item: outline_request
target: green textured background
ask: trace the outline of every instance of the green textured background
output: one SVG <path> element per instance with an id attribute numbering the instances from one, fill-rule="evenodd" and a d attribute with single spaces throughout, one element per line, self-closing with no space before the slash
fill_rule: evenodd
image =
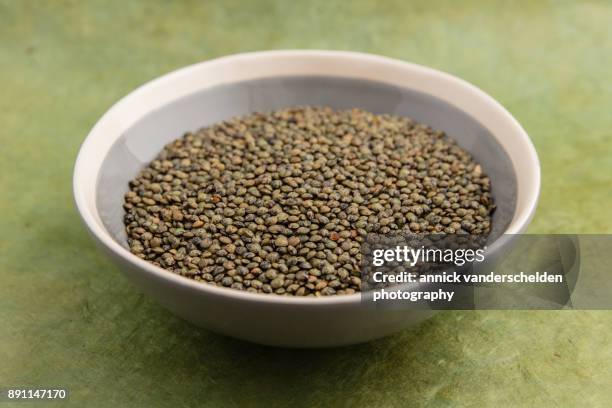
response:
<path id="1" fill-rule="evenodd" d="M 417 328 L 369 344 L 334 350 L 299 351 L 268 348 L 224 338 L 183 322 L 137 292 L 94 247 L 72 206 L 71 171 L 78 148 L 91 126 L 112 103 L 142 83 L 178 67 L 221 55 L 252 50 L 291 48 L 344 49 L 378 53 L 438 68 L 469 80 L 501 101 L 525 127 L 536 145 L 542 164 L 543 182 L 540 206 L 529 232 L 611 233 L 612 171 L 612 6 L 610 2 L 368 1 L 269 2 L 251 1 L 185 2 L 146 1 L 0 1 L 0 387 L 20 385 L 63 386 L 71 389 L 73 406 L 287 406 L 351 405 L 436 407 L 459 406 L 611 406 L 612 397 L 612 313 L 575 311 L 545 312 L 443 312 Z"/>

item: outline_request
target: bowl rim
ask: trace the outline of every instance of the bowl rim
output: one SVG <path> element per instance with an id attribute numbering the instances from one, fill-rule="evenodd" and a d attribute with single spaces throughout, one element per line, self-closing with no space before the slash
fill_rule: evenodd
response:
<path id="1" fill-rule="evenodd" d="M 86 197 L 82 183 L 87 173 L 94 172 L 97 185 L 100 167 L 92 169 L 88 160 L 95 155 L 100 155 L 94 140 L 102 136 L 100 130 L 107 122 L 118 119 L 113 117 L 132 100 L 153 91 L 158 87 L 191 75 L 197 71 L 217 65 L 220 67 L 225 64 L 247 64 L 259 59 L 268 59 L 272 62 L 287 61 L 294 59 L 341 59 L 349 62 L 389 66 L 419 76 L 434 77 L 444 83 L 461 88 L 493 109 L 497 115 L 502 115 L 526 151 L 527 157 L 522 158 L 531 166 L 529 170 L 533 179 L 526 191 L 526 206 L 520 211 L 518 199 L 513 219 L 502 235 L 487 250 L 492 251 L 503 244 L 501 242 L 504 235 L 523 233 L 533 217 L 539 197 L 541 181 L 540 163 L 534 146 L 528 135 L 515 118 L 495 99 L 477 87 L 464 80 L 439 70 L 408 62 L 379 55 L 348 51 L 318 50 L 275 50 L 249 52 L 230 55 L 197 63 L 172 71 L 147 82 L 132 91 L 113 104 L 93 126 L 79 149 L 73 171 L 73 197 L 76 208 L 87 229 L 97 242 L 114 256 L 135 267 L 153 275 L 166 283 L 197 291 L 205 295 L 225 297 L 237 300 L 275 304 L 319 306 L 360 303 L 362 294 L 310 297 L 283 296 L 271 294 L 254 293 L 202 283 L 170 272 L 138 257 L 115 241 L 100 220 L 96 203 L 91 204 Z M 224 75 L 223 80 L 213 86 L 236 81 Z M 118 139 L 119 135 L 114 138 L 112 144 Z M 105 157 L 109 150 L 103 153 Z"/>

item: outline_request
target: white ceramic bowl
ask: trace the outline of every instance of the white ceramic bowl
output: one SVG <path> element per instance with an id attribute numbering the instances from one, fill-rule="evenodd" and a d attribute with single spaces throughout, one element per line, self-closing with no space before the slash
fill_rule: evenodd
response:
<path id="1" fill-rule="evenodd" d="M 258 110 L 269 110 L 291 105 L 327 105 L 336 108 L 360 107 L 374 112 L 406 115 L 446 132 L 474 155 L 491 177 L 494 197 L 498 207 L 493 219 L 494 234 L 515 234 L 525 230 L 535 211 L 540 185 L 540 170 L 537 156 L 529 137 L 514 118 L 494 99 L 469 83 L 445 73 L 421 66 L 379 56 L 348 52 L 324 51 L 271 51 L 234 55 L 193 65 L 163 76 L 140 87 L 116 103 L 95 125 L 81 147 L 74 170 L 74 195 L 77 208 L 90 233 L 133 284 L 178 315 L 198 325 L 222 334 L 263 344 L 294 347 L 321 347 L 358 343 L 385 336 L 412 325 L 431 315 L 429 311 L 376 310 L 361 307 L 359 294 L 318 298 L 305 298 L 255 294 L 204 284 L 170 273 L 132 255 L 127 248 L 122 221 L 122 196 L 128 190 L 127 182 L 171 140 L 191 131 L 229 117 Z"/>

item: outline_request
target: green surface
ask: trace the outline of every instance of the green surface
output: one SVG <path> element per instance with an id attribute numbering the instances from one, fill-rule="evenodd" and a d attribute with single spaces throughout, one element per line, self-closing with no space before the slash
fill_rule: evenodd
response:
<path id="1" fill-rule="evenodd" d="M 345 1 L 211 2 L 37 1 L 0 1 L 0 387 L 23 385 L 70 387 L 73 406 L 304 406 L 348 405 L 437 407 L 458 406 L 611 406 L 612 394 L 612 312 L 449 312 L 440 314 L 415 329 L 369 344 L 336 350 L 298 351 L 267 348 L 220 337 L 179 320 L 129 286 L 118 270 L 96 251 L 71 204 L 71 171 L 79 145 L 97 118 L 116 100 L 147 80 L 179 67 L 221 55 L 250 50 L 290 48 L 348 49 L 382 54 L 438 68 L 467 79 L 500 100 L 523 125 L 533 139 L 542 161 L 543 185 L 540 204 L 530 232 L 611 233 L 612 171 L 612 4 L 608 2 Z"/>

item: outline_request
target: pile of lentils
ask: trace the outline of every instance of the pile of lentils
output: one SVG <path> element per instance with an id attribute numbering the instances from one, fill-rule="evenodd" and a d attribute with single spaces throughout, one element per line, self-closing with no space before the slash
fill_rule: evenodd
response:
<path id="1" fill-rule="evenodd" d="M 357 109 L 342 111 L 316 107 L 298 107 L 236 118 L 187 134 L 169 144 L 129 185 L 124 204 L 128 243 L 132 253 L 169 271 L 204 283 L 252 292 L 300 296 L 318 296 L 350 294 L 360 291 L 361 245 L 368 233 L 386 233 L 403 230 L 415 233 L 488 234 L 494 206 L 490 192 L 490 181 L 470 155 L 442 133 L 403 117 L 378 115 Z"/>

